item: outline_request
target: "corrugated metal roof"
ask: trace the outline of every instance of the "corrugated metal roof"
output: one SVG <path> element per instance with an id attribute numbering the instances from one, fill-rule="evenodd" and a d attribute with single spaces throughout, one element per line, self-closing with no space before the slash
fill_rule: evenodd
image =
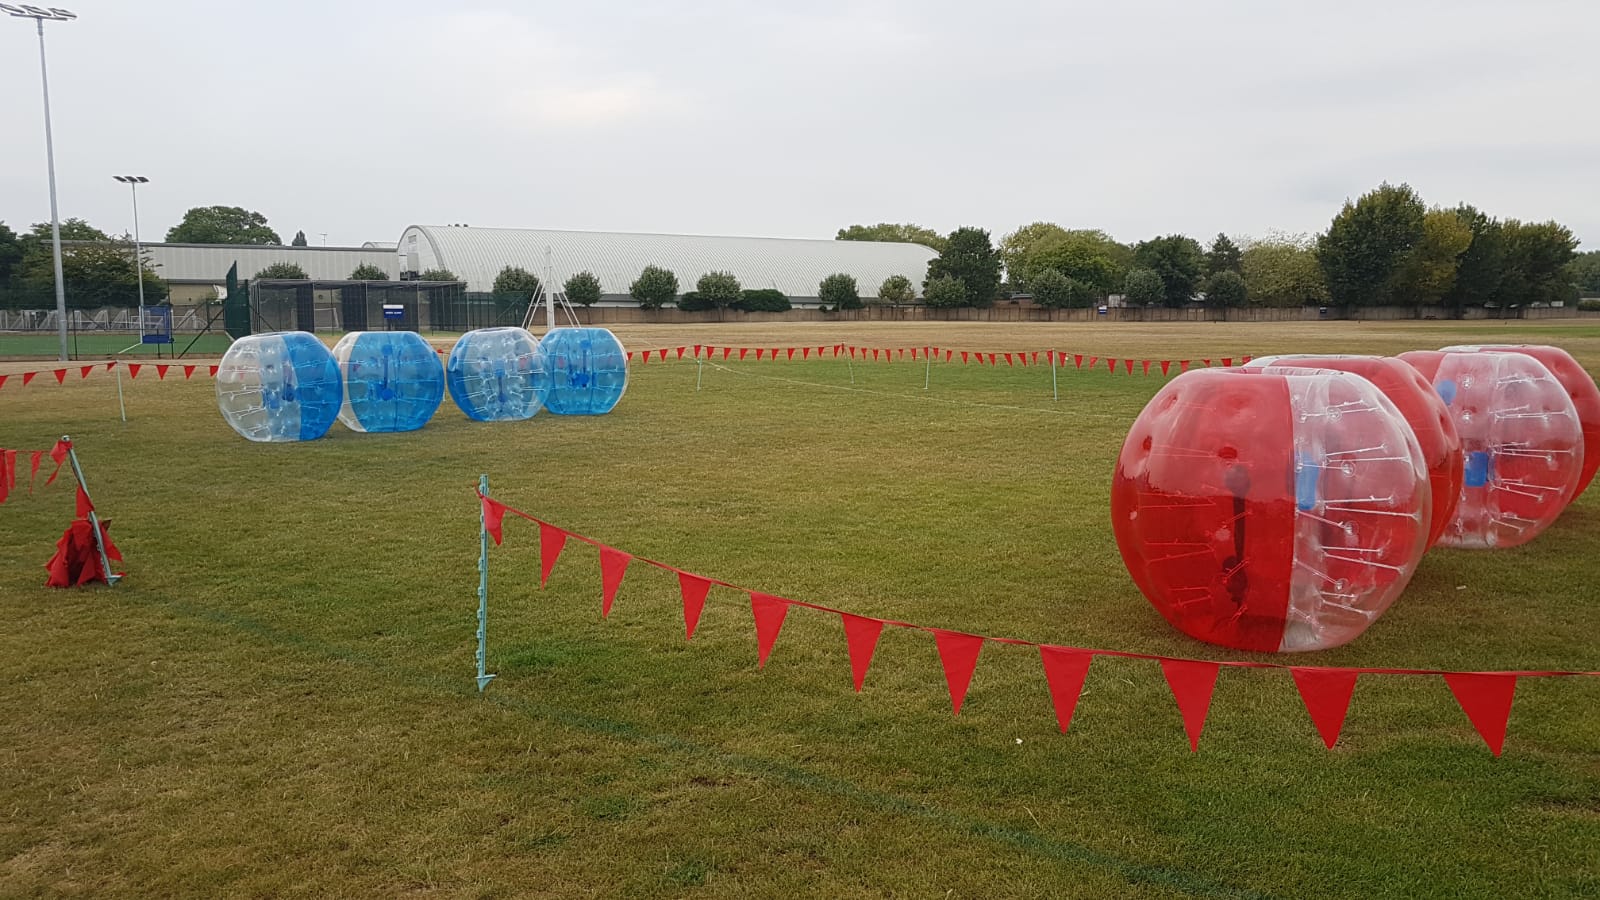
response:
<path id="1" fill-rule="evenodd" d="M 386 272 L 391 280 L 397 278 L 399 269 L 395 250 L 336 247 L 301 247 L 266 245 L 153 243 L 142 245 L 156 267 L 156 274 L 169 281 L 186 282 L 222 283 L 230 266 L 237 260 L 239 278 L 252 279 L 260 270 L 273 263 L 290 262 L 299 265 L 311 279 L 332 280 L 345 279 L 358 267 L 364 264 L 374 265 Z"/>
<path id="2" fill-rule="evenodd" d="M 474 291 L 489 291 L 497 274 L 507 265 L 520 266 L 542 277 L 548 247 L 553 281 L 558 286 L 580 270 L 595 273 L 605 294 L 625 296 L 645 265 L 655 265 L 674 271 L 684 292 L 693 290 L 700 276 L 712 271 L 731 271 L 746 289 L 776 288 L 791 297 L 814 297 L 824 277 L 841 272 L 854 276 L 863 296 L 874 295 L 885 277 L 902 274 L 920 289 L 929 261 L 937 255 L 932 249 L 915 244 L 796 239 L 439 226 L 410 226 L 401 236 L 399 253 L 404 257 L 416 255 L 416 270 L 447 268 Z"/>

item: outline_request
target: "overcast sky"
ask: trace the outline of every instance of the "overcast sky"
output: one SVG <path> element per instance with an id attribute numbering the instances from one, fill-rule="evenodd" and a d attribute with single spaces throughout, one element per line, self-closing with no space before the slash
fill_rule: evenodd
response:
<path id="1" fill-rule="evenodd" d="M 139 197 L 142 237 L 158 240 L 193 205 L 237 205 L 261 211 L 286 241 L 301 228 L 315 245 L 394 241 L 409 223 L 823 237 L 852 222 L 911 221 L 944 231 L 970 223 L 1000 235 L 1035 219 L 1103 229 L 1125 242 L 1177 231 L 1200 237 L 1321 231 L 1342 202 L 1386 180 L 1411 183 L 1431 205 L 1468 201 L 1497 216 L 1565 222 L 1591 249 L 1600 243 L 1600 0 L 1301 2 L 1297 0 L 1058 0 L 1054 2 L 603 2 L 64 2 L 80 19 L 46 25 L 61 216 L 81 216 L 108 231 L 132 230 L 128 191 L 112 174 L 148 175 Z M 0 217 L 17 229 L 49 217 L 37 47 L 32 20 L 0 18 Z"/>

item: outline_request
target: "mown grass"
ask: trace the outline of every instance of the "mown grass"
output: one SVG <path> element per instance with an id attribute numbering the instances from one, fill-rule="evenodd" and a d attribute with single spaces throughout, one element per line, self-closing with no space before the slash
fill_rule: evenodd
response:
<path id="1" fill-rule="evenodd" d="M 216 334 L 174 334 L 174 343 L 165 345 L 141 344 L 138 335 L 128 333 L 68 332 L 68 352 L 73 359 L 90 360 L 118 357 L 133 358 L 155 358 L 158 352 L 163 356 L 182 354 L 189 356 L 222 355 L 231 340 L 221 332 L 219 322 Z M 0 333 L 0 359 L 8 357 L 22 357 L 38 359 L 58 359 L 60 344 L 58 333 L 52 332 L 38 333 Z"/>
<path id="2" fill-rule="evenodd" d="M 0 393 L 0 446 L 45 447 L 61 432 L 74 435 L 96 500 L 127 558 L 128 581 L 111 590 L 44 591 L 41 567 L 72 510 L 60 484 L 0 506 L 0 894 L 594 896 L 1593 896 L 1600 882 L 1600 679 L 1524 680 L 1503 758 L 1488 753 L 1439 679 L 1363 678 L 1339 747 L 1324 751 L 1285 674 L 1225 671 L 1198 755 L 1189 753 L 1176 708 L 1154 663 L 1096 661 L 1070 734 L 1057 734 L 1036 654 L 987 645 L 962 714 L 954 720 L 931 637 L 888 629 L 861 695 L 853 694 L 838 620 L 795 609 L 765 670 L 758 671 L 747 597 L 714 589 L 694 642 L 684 642 L 675 578 L 636 563 L 603 621 L 594 550 L 573 543 L 540 593 L 536 529 L 508 519 L 505 546 L 492 549 L 490 667 L 500 677 L 480 696 L 472 684 L 479 472 L 502 500 L 628 551 L 772 593 L 926 625 L 1069 644 L 1226 658 L 1169 630 L 1127 580 L 1105 518 L 1110 471 L 1124 432 L 1160 379 L 1065 372 L 1056 404 L 1045 368 L 935 366 L 927 393 L 922 364 L 855 364 L 825 361 L 706 365 L 698 393 L 692 362 L 636 366 L 627 397 L 611 416 L 484 427 L 446 406 L 423 432 L 401 435 L 333 434 L 303 446 L 248 445 L 221 423 L 208 382 L 125 382 L 130 422 L 117 422 L 114 388 L 103 376 Z M 1594 579 L 1600 500 L 1586 495 L 1539 542 L 1500 554 L 1430 553 L 1403 600 L 1355 644 L 1296 662 L 1443 668 L 1597 668 L 1600 594 Z M 1045 327 L 618 329 L 631 348 L 697 343 L 1044 348 L 1174 358 L 1295 350 L 1386 351 L 1464 341 L 1452 324 L 1049 328 Z M 1600 363 L 1600 335 L 1574 332 L 1565 344 L 1590 366 Z M 1481 326 L 1471 339 L 1519 339 L 1530 332 Z"/>

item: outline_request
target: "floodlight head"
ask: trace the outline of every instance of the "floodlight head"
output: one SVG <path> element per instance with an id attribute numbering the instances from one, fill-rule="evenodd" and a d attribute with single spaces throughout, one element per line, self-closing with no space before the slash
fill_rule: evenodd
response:
<path id="1" fill-rule="evenodd" d="M 148 183 L 149 179 L 143 176 L 133 176 L 117 175 L 113 178 L 119 182 L 131 184 Z"/>
<path id="2" fill-rule="evenodd" d="M 34 6 L 0 3 L 0 9 L 15 17 L 32 18 L 38 20 L 69 21 L 77 18 L 76 14 L 62 8 L 42 8 Z"/>

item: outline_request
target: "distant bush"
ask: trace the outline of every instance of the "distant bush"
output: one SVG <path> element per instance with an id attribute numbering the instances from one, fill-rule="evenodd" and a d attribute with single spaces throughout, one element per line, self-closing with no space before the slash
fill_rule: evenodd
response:
<path id="1" fill-rule="evenodd" d="M 855 278 L 846 273 L 835 273 L 824 278 L 819 285 L 818 296 L 823 306 L 838 310 L 861 309 L 864 305 L 860 299 Z"/>
<path id="2" fill-rule="evenodd" d="M 782 291 L 774 289 L 742 290 L 740 299 L 733 304 L 733 308 L 753 312 L 786 312 L 792 309 L 792 302 Z"/>
<path id="3" fill-rule="evenodd" d="M 711 300 L 702 296 L 698 291 L 690 291 L 678 296 L 677 303 L 677 308 L 684 311 L 702 311 L 714 309 L 716 304 Z"/>
<path id="4" fill-rule="evenodd" d="M 1581 299 L 1576 306 L 1581 311 L 1600 311 L 1600 298 L 1593 297 Z"/>

